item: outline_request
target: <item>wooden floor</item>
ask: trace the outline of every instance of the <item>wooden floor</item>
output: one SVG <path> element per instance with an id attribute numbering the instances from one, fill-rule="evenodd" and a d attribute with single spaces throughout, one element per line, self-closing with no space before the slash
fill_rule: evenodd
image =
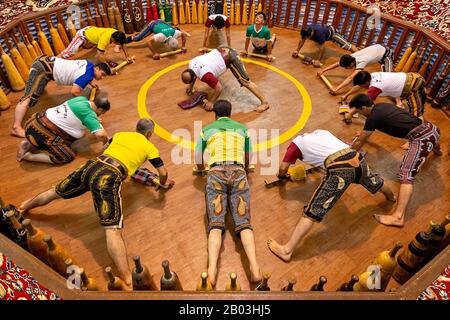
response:
<path id="1" fill-rule="evenodd" d="M 361 274 L 378 253 L 389 248 L 397 241 L 407 244 L 419 230 L 423 230 L 431 219 L 441 220 L 450 209 L 449 121 L 442 113 L 427 106 L 424 117 L 441 127 L 444 156 L 438 157 L 431 155 L 416 180 L 415 191 L 407 211 L 404 229 L 383 227 L 372 218 L 373 213 L 388 213 L 392 206 L 379 194 L 372 196 L 360 186 L 352 185 L 322 223 L 317 224 L 295 252 L 291 263 L 284 263 L 273 255 L 265 245 L 269 236 L 283 243 L 288 239 L 302 211 L 321 179 L 321 173 L 310 174 L 306 182 L 287 184 L 285 188 L 265 189 L 260 169 L 269 165 L 257 163 L 256 172 L 248 176 L 251 186 L 251 209 L 258 259 L 263 271 L 271 273 L 270 285 L 273 291 L 281 288 L 292 275 L 297 278 L 296 290 L 308 290 L 321 274 L 328 277 L 327 290 L 333 291 L 353 273 Z M 123 187 L 124 235 L 130 262 L 132 256 L 139 255 L 158 280 L 162 273 L 161 261 L 168 258 L 186 290 L 194 289 L 201 272 L 207 269 L 207 242 L 204 195 L 205 180 L 191 175 L 192 164 L 175 164 L 170 160 L 174 145 L 155 135 L 152 140 L 160 150 L 170 175 L 176 182 L 175 188 L 166 193 L 161 193 L 128 180 Z M 68 249 L 89 274 L 106 289 L 106 279 L 102 270 L 112 262 L 106 250 L 105 235 L 94 212 L 90 194 L 86 194 L 76 199 L 55 202 L 45 207 L 33 210 L 29 216 L 36 226 L 53 235 L 54 239 Z M 78 157 L 69 165 L 57 166 L 15 161 L 17 146 L 20 140 L 9 135 L 14 108 L 1 114 L 0 147 L 2 169 L 0 173 L 0 194 L 6 201 L 16 205 L 55 184 L 88 159 L 97 155 L 102 146 L 90 136 L 76 143 Z M 234 118 L 247 124 L 249 128 L 279 129 L 283 132 L 293 125 L 303 110 L 303 101 L 293 84 L 273 71 L 253 64 L 246 64 L 250 77 L 266 94 L 273 107 L 262 115 L 252 112 L 259 102 L 235 81 L 229 71 L 223 78 L 225 89 L 222 98 L 229 98 L 234 106 Z M 112 105 L 111 111 L 103 116 L 104 125 L 110 134 L 120 131 L 133 130 L 139 115 L 137 109 L 137 95 L 144 82 L 157 72 L 170 65 L 197 56 L 204 30 L 199 26 L 186 26 L 186 30 L 193 33 L 188 43 L 188 53 L 159 61 L 150 60 L 147 48 L 140 44 L 132 45 L 129 51 L 138 58 L 136 63 L 123 69 L 121 73 L 100 82 L 101 90 L 108 92 Z M 309 132 L 319 128 L 329 130 L 339 138 L 349 141 L 357 130 L 361 130 L 363 122 L 362 116 L 348 127 L 337 113 L 338 98 L 329 95 L 324 85 L 315 75 L 317 70 L 290 57 L 297 44 L 299 32 L 275 28 L 278 38 L 274 51 L 277 60 L 273 65 L 298 79 L 309 93 L 312 101 L 312 112 L 302 132 Z M 185 98 L 183 85 L 179 79 L 183 66 L 160 77 L 147 94 L 147 110 L 160 126 L 171 132 L 181 128 L 193 130 L 195 120 L 200 120 L 204 125 L 214 120 L 213 115 L 199 108 L 183 111 L 175 104 Z M 367 159 L 372 170 L 382 175 L 388 185 L 398 191 L 396 172 L 402 159 L 401 140 L 376 132 L 365 149 L 369 152 Z M 250 288 L 248 265 L 242 245 L 234 236 L 232 222 L 228 219 L 220 261 L 217 290 L 224 289 L 229 272 L 236 272 L 244 290 Z M 70 98 L 69 89 L 51 83 L 34 111 L 57 105 Z M 232 26 L 232 45 L 239 50 L 243 49 L 245 27 Z M 332 43 L 326 50 L 326 65 L 335 62 L 343 51 Z M 329 73 L 329 79 L 335 83 L 342 80 L 350 71 L 337 69 Z M 9 95 L 14 106 L 20 97 L 20 92 Z M 277 152 L 282 157 L 288 144 L 286 141 Z M 313 53 L 315 46 L 308 43 L 304 50 Z M 199 89 L 207 89 L 201 84 Z"/>

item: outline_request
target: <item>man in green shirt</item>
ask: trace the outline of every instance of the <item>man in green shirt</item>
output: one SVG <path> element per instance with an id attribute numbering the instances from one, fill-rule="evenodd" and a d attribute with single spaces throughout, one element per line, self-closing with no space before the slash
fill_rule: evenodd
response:
<path id="1" fill-rule="evenodd" d="M 71 144 L 85 135 L 85 127 L 100 141 L 105 145 L 108 140 L 108 135 L 100 122 L 99 117 L 110 109 L 110 103 L 106 98 L 98 96 L 93 102 L 89 101 L 86 97 L 81 96 L 69 100 L 60 105 L 32 115 L 25 125 L 25 139 L 20 144 L 17 159 L 19 161 L 25 160 L 35 162 L 40 162 L 52 164 L 65 164 L 71 162 L 75 157 L 75 153 L 71 147 Z"/>
<path id="2" fill-rule="evenodd" d="M 257 282 L 262 279 L 260 269 L 256 259 L 256 252 L 253 231 L 250 222 L 250 191 L 246 175 L 248 168 L 251 149 L 251 142 L 245 125 L 230 119 L 232 105 L 227 100 L 219 100 L 214 103 L 213 109 L 217 120 L 204 128 L 201 133 L 196 148 L 196 164 L 195 173 L 205 173 L 205 166 L 203 160 L 203 154 L 206 150 L 209 154 L 207 182 L 206 187 L 206 207 L 208 219 L 208 277 L 212 285 L 215 286 L 217 273 L 217 264 L 222 243 L 222 235 L 225 230 L 225 217 L 228 208 L 232 215 L 235 225 L 235 232 L 241 240 L 249 261 L 251 277 L 251 282 Z"/>
<path id="3" fill-rule="evenodd" d="M 273 46 L 276 40 L 276 35 L 271 36 L 270 30 L 268 28 L 265 24 L 266 17 L 264 12 L 258 12 L 255 16 L 255 24 L 251 25 L 247 28 L 246 34 L 245 51 L 241 53 L 245 57 L 248 53 L 248 48 L 251 40 L 253 46 L 256 53 L 267 54 L 267 60 L 272 62 L 272 52 Z"/>
<path id="4" fill-rule="evenodd" d="M 160 55 L 157 49 L 162 48 L 159 50 L 170 51 L 174 51 L 178 49 L 179 45 L 177 39 L 181 37 L 182 41 L 182 46 L 181 48 L 184 54 L 187 51 L 186 46 L 186 41 L 187 37 L 190 37 L 190 34 L 177 28 L 173 27 L 165 22 L 164 20 L 153 20 L 138 34 L 133 36 L 127 37 L 126 42 L 127 43 L 140 41 L 151 34 L 151 36 L 147 44 L 153 59 L 159 59 Z"/>

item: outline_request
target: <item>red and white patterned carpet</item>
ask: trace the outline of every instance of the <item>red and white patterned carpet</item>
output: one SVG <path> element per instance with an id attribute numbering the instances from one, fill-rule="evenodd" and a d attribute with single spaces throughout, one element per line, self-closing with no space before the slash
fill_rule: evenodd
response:
<path id="1" fill-rule="evenodd" d="M 59 296 L 41 285 L 25 270 L 15 264 L 12 260 L 8 258 L 0 252 L 0 300 L 62 300 Z"/>
<path id="2" fill-rule="evenodd" d="M 377 5 L 381 12 L 389 14 L 405 20 L 407 20 L 431 30 L 438 34 L 446 40 L 450 42 L 450 0 L 394 0 L 351 0 L 356 4 L 367 7 L 373 5 Z"/>
<path id="3" fill-rule="evenodd" d="M 9 23 L 14 20 L 19 18 L 23 15 L 32 11 L 40 11 L 45 10 L 49 8 L 78 2 L 78 0 L 2 0 L 0 3 L 0 31 Z"/>

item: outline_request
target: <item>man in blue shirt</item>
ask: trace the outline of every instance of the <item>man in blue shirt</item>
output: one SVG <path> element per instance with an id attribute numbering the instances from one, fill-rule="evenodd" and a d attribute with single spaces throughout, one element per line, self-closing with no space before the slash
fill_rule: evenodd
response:
<path id="1" fill-rule="evenodd" d="M 25 132 L 22 126 L 22 121 L 28 109 L 37 104 L 39 98 L 42 94 L 49 81 L 54 80 L 58 86 L 71 86 L 71 94 L 76 97 L 82 95 L 85 88 L 88 84 L 99 87 L 94 83 L 94 79 L 97 81 L 112 73 L 109 67 L 106 63 L 100 63 L 96 65 L 87 60 L 67 60 L 49 56 L 43 55 L 35 59 L 30 69 L 29 79 L 27 81 L 24 95 L 20 100 L 16 107 L 13 126 L 10 134 L 17 137 L 25 137 Z"/>
<path id="2" fill-rule="evenodd" d="M 304 26 L 301 30 L 301 38 L 297 46 L 297 50 L 293 52 L 292 56 L 296 58 L 298 55 L 306 40 L 309 39 L 315 42 L 319 45 L 319 55 L 317 61 L 321 60 L 323 56 L 325 47 L 324 45 L 326 41 L 332 41 L 337 44 L 344 49 L 353 52 L 359 51 L 356 46 L 347 41 L 343 36 L 336 32 L 333 26 L 329 25 L 324 26 L 320 25 L 313 24 L 308 26 Z"/>

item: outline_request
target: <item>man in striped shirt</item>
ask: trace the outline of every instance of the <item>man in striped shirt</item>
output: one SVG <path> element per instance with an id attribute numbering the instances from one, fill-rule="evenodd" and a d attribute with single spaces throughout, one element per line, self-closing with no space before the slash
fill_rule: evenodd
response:
<path id="1" fill-rule="evenodd" d="M 241 240 L 249 261 L 251 277 L 251 282 L 259 282 L 262 278 L 260 269 L 256 259 L 256 252 L 253 231 L 250 221 L 250 190 L 245 171 L 248 171 L 251 148 L 251 143 L 246 126 L 230 119 L 232 105 L 227 100 L 217 100 L 213 107 L 216 118 L 215 122 L 203 128 L 196 149 L 196 173 L 204 172 L 205 167 L 203 158 L 203 154 L 206 150 L 209 155 L 208 164 L 209 168 L 206 187 L 206 204 L 208 220 L 208 277 L 213 287 L 216 282 L 218 260 L 222 243 L 222 236 L 225 230 L 225 216 L 228 209 L 232 216 L 235 224 L 235 233 Z"/>

